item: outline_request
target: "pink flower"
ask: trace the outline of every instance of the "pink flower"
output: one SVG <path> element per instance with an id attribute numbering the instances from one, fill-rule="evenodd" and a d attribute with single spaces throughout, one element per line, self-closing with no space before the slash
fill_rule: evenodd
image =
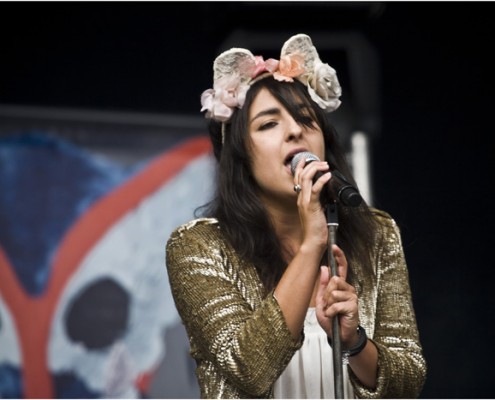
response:
<path id="1" fill-rule="evenodd" d="M 277 68 L 279 64 L 279 61 L 272 58 L 268 59 L 269 60 L 264 61 L 262 56 L 255 56 L 255 66 L 253 71 L 251 74 L 251 78 L 254 78 L 264 72 L 268 72 L 273 73 Z"/>
<path id="2" fill-rule="evenodd" d="M 208 118 L 212 118 L 224 122 L 228 120 L 231 116 L 235 107 L 240 108 L 243 106 L 249 85 L 241 84 L 240 77 L 237 75 L 229 75 L 221 78 L 214 82 L 214 88 L 204 91 L 201 96 L 202 111 L 207 111 L 206 116 Z"/>
<path id="3" fill-rule="evenodd" d="M 279 81 L 293 82 L 292 78 L 301 75 L 306 72 L 304 64 L 304 56 L 300 54 L 295 53 L 286 55 L 281 58 L 278 67 L 278 71 L 274 71 L 273 78 Z"/>

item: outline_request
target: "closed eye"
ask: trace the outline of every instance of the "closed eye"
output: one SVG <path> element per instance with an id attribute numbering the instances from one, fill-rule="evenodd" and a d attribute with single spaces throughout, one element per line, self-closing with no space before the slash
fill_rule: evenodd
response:
<path id="1" fill-rule="evenodd" d="M 270 122 L 263 123 L 263 124 L 259 126 L 258 130 L 260 130 L 261 131 L 270 129 L 276 126 L 277 124 L 277 122 L 273 121 L 268 121 Z"/>

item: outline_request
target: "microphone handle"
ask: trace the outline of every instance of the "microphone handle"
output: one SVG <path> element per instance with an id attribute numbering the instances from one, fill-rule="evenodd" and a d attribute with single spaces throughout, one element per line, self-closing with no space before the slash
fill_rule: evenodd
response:
<path id="1" fill-rule="evenodd" d="M 328 196 L 333 196 L 335 200 L 339 200 L 343 204 L 347 206 L 356 207 L 360 205 L 362 201 L 362 198 L 357 189 L 351 185 L 341 173 L 337 170 L 331 170 L 332 176 L 330 180 L 327 185 Z M 322 172 L 318 172 L 315 174 L 314 181 L 315 181 L 324 174 Z M 343 182 L 343 184 L 339 185 L 340 182 L 336 182 L 336 178 Z"/>

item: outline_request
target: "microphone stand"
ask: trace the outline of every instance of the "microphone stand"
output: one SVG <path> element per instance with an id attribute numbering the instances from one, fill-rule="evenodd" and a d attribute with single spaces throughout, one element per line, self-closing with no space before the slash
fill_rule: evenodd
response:
<path id="1" fill-rule="evenodd" d="M 342 349 L 338 316 L 334 316 L 332 323 L 332 346 L 333 358 L 334 380 L 335 399 L 344 399 L 343 386 L 343 374 L 342 353 Z M 331 274 L 333 276 L 338 276 L 337 268 L 334 256 L 332 250 L 332 245 L 336 243 L 336 237 L 338 225 L 338 221 L 337 206 L 336 202 L 328 202 L 326 210 L 327 217 L 328 237 L 327 265 L 329 265 Z"/>

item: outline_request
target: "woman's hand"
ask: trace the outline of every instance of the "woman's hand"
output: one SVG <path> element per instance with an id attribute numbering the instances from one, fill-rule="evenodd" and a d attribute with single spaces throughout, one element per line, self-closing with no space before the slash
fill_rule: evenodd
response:
<path id="1" fill-rule="evenodd" d="M 318 172 L 323 172 L 328 171 L 329 167 L 327 161 L 314 161 L 306 165 L 303 158 L 298 164 L 294 172 L 294 185 L 299 185 L 301 189 L 297 196 L 297 204 L 303 232 L 303 239 L 302 246 L 317 246 L 323 254 L 326 247 L 328 234 L 326 216 L 320 200 L 320 195 L 324 187 L 331 177 L 331 172 L 324 173 L 317 181 L 313 183 L 313 179 Z"/>
<path id="2" fill-rule="evenodd" d="M 337 267 L 337 276 L 330 277 L 330 272 L 328 267 L 321 267 L 320 282 L 317 293 L 316 300 L 316 313 L 319 324 L 325 331 L 330 338 L 332 338 L 332 321 L 336 316 L 339 320 L 340 335 L 343 348 L 351 348 L 357 343 L 358 339 L 357 328 L 359 324 L 358 299 L 355 288 L 346 281 L 348 265 L 344 252 L 337 245 L 333 245 L 332 250 Z"/>

